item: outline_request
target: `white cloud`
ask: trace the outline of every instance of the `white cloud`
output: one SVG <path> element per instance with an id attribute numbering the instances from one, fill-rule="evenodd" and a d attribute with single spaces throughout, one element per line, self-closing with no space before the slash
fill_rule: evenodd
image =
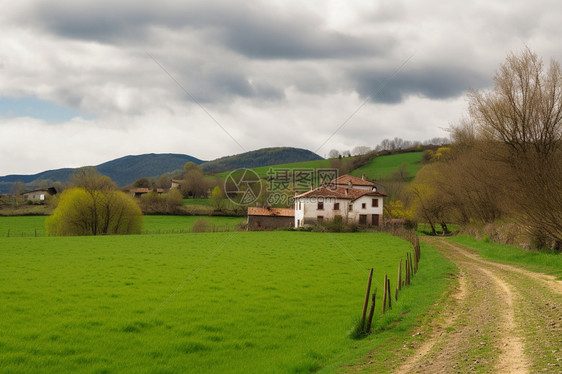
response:
<path id="1" fill-rule="evenodd" d="M 144 1 L 85 1 L 73 3 L 39 0 L 10 5 L 0 16 L 0 98 L 38 98 L 82 113 L 84 117 L 61 122 L 24 118 L 9 118 L 0 112 L 0 174 L 37 172 L 45 169 L 95 164 L 128 154 L 172 152 L 189 154 L 205 160 L 243 151 L 144 51 L 151 53 L 189 93 L 193 95 L 246 150 L 272 146 L 298 146 L 325 154 L 332 148 L 351 149 L 357 145 L 374 146 L 383 139 L 397 137 L 416 141 L 447 134 L 442 129 L 459 118 L 465 109 L 464 94 L 469 88 L 485 88 L 492 83 L 491 77 L 508 52 L 527 45 L 545 58 L 562 58 L 558 43 L 562 34 L 558 18 L 562 5 L 552 0 L 529 2 L 476 1 L 430 2 L 385 0 L 374 3 L 359 1 L 255 1 L 238 4 L 218 0 L 183 3 L 165 0 L 156 3 Z M 317 149 L 368 96 L 370 100 L 322 149 Z M 415 56 L 380 90 L 380 86 L 410 54 Z"/>

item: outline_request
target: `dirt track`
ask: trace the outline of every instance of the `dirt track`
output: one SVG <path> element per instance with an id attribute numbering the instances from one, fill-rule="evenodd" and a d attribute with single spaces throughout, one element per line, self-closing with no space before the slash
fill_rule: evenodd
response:
<path id="1" fill-rule="evenodd" d="M 498 373 L 533 373 L 537 372 L 562 373 L 562 282 L 548 276 L 531 272 L 512 266 L 485 261 L 467 250 L 437 238 L 426 238 L 425 241 L 439 248 L 442 253 L 459 268 L 459 286 L 430 326 L 420 328 L 425 338 L 416 348 L 415 353 L 396 369 L 394 373 L 458 373 L 475 372 Z"/>

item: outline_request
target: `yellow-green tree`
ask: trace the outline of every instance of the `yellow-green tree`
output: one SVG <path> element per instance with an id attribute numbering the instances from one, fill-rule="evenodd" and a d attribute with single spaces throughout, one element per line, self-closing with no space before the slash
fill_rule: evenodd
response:
<path id="1" fill-rule="evenodd" d="M 215 186 L 211 193 L 211 199 L 213 203 L 215 210 L 221 210 L 224 204 L 225 196 L 221 188 L 217 185 L 218 186 Z"/>
<path id="2" fill-rule="evenodd" d="M 45 221 L 48 235 L 65 236 L 122 234 L 133 234 L 140 233 L 142 226 L 142 214 L 134 199 L 120 191 L 97 191 L 89 192 L 83 188 L 73 188 L 64 191 L 61 195 L 59 203 L 53 214 Z"/>
<path id="3" fill-rule="evenodd" d="M 61 236 L 78 235 L 131 234 L 140 233 L 142 226 L 142 213 L 133 198 L 117 190 L 111 179 L 98 173 L 95 168 L 80 168 L 72 177 L 73 188 L 67 189 L 61 194 L 58 205 L 52 216 L 45 221 L 48 234 Z"/>

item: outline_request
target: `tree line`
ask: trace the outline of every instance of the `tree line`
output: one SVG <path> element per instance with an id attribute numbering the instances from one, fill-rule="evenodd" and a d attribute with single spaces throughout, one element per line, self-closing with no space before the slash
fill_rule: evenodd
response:
<path id="1" fill-rule="evenodd" d="M 541 58 L 526 48 L 519 54 L 510 54 L 494 77 L 495 86 L 489 91 L 472 91 L 469 96 L 468 113 L 464 118 L 450 128 L 452 146 L 426 156 L 426 164 L 418 173 L 410 189 L 413 199 L 411 207 L 416 217 L 421 221 L 428 223 L 435 234 L 435 225 L 442 225 L 443 230 L 447 231 L 446 222 L 457 222 L 463 224 L 490 224 L 512 223 L 516 230 L 507 235 L 526 235 L 535 247 L 562 250 L 562 76 L 559 62 L 552 60 L 546 68 Z"/>

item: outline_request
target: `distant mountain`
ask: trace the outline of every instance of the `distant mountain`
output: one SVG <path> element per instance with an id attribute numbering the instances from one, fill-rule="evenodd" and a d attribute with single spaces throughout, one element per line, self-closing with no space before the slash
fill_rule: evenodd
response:
<path id="1" fill-rule="evenodd" d="M 158 177 L 166 173 L 181 172 L 185 163 L 190 161 L 201 165 L 205 172 L 220 172 L 233 170 L 241 168 L 249 168 L 305 161 L 312 161 L 322 159 L 320 156 L 308 150 L 288 147 L 277 147 L 275 148 L 266 148 L 231 156 L 223 157 L 212 161 L 206 162 L 191 156 L 182 154 L 148 154 L 123 157 L 94 166 L 100 173 L 108 176 L 120 187 L 128 185 L 142 177 Z M 50 183 L 57 181 L 65 183 L 70 180 L 71 175 L 77 169 L 69 168 L 46 171 L 31 175 L 8 175 L 0 178 L 0 193 L 9 193 L 14 182 L 23 181 L 28 189 L 35 188 L 43 181 Z"/>
<path id="2" fill-rule="evenodd" d="M 99 172 L 110 177 L 118 186 L 125 186 L 130 184 L 142 177 L 157 177 L 165 173 L 173 172 L 177 170 L 183 170 L 183 165 L 187 162 L 193 162 L 197 164 L 205 162 L 192 156 L 180 154 L 145 154 L 143 155 L 127 156 L 103 163 L 99 165 L 95 166 Z M 77 169 L 67 168 L 47 171 L 32 175 L 11 175 L 0 177 L 0 193 L 9 193 L 13 183 L 17 181 L 22 181 L 30 188 L 38 186 L 41 181 L 46 180 L 52 182 L 56 181 L 65 182 L 69 181 L 71 175 Z"/>
<path id="3" fill-rule="evenodd" d="M 298 162 L 319 160 L 323 158 L 309 150 L 290 147 L 275 147 L 273 148 L 265 148 L 257 150 L 220 158 L 212 161 L 206 162 L 201 165 L 205 172 L 216 172 L 214 173 L 229 171 L 241 168 L 253 168 L 265 166 Z"/>

